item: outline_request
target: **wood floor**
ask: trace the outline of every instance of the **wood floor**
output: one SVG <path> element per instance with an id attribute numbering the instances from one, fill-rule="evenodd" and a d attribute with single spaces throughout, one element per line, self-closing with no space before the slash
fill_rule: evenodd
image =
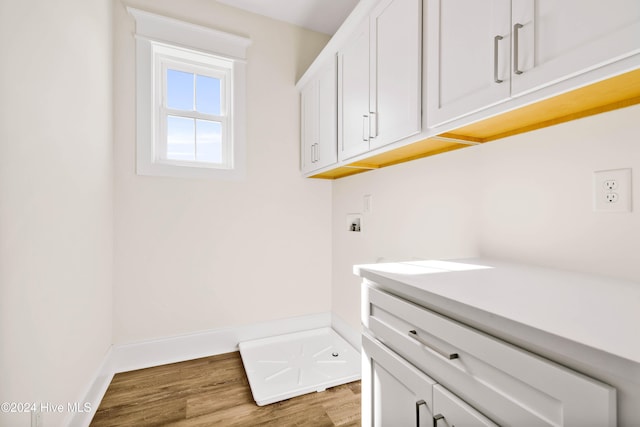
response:
<path id="1" fill-rule="evenodd" d="M 253 400 L 239 353 L 231 353 L 119 374 L 115 375 L 91 424 L 92 427 L 143 426 L 292 426 L 360 426 L 360 381 L 332 388 L 320 393 L 312 393 L 262 407 L 257 406 Z"/>

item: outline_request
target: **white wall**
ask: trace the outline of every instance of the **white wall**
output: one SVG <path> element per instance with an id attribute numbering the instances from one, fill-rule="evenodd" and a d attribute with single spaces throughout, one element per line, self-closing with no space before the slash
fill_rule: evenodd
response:
<path id="1" fill-rule="evenodd" d="M 360 294 L 359 280 L 352 272 L 352 265 L 362 263 L 386 262 L 412 259 L 447 258 L 465 256 L 474 256 L 477 252 L 477 213 L 472 209 L 476 204 L 477 182 L 473 177 L 473 172 L 477 167 L 477 153 L 469 148 L 361 174 L 334 181 L 333 196 L 333 285 L 332 303 L 333 312 L 352 327 L 359 330 Z M 364 213 L 361 233 L 348 232 L 347 214 Z M 363 196 L 369 194 L 372 198 L 370 214 L 363 212 Z"/>
<path id="2" fill-rule="evenodd" d="M 65 405 L 63 414 L 43 413 L 43 420 L 46 426 L 61 425 L 63 419 L 68 418 L 67 403 L 82 399 L 91 379 L 98 369 L 111 343 L 112 329 L 113 202 L 112 179 L 112 2 L 108 0 L 0 1 L 0 179 L 0 402 L 45 402 Z M 30 426 L 30 414 L 0 413 L 0 426 Z"/>
<path id="3" fill-rule="evenodd" d="M 601 274 L 640 281 L 640 147 L 638 143 L 640 106 L 635 106 L 488 143 L 334 181 L 333 194 L 333 312 L 354 328 L 359 329 L 359 280 L 351 272 L 352 264 L 416 258 L 454 258 L 481 255 L 567 269 Z M 633 167 L 633 188 L 636 207 L 632 213 L 595 213 L 592 209 L 592 173 L 597 170 Z M 346 231 L 346 214 L 363 211 L 362 198 L 366 193 L 373 196 L 373 212 L 364 215 L 364 231 L 359 236 Z"/>
<path id="4" fill-rule="evenodd" d="M 246 180 L 239 182 L 224 182 L 139 176 L 135 175 L 135 101 L 134 22 L 120 2 L 115 3 L 115 114 L 116 264 L 114 328 L 114 342 L 118 344 L 331 310 L 331 182 L 301 179 L 299 168 L 299 96 L 294 84 L 327 41 L 328 37 L 222 5 L 212 0 L 161 1 L 139 0 L 126 3 L 137 8 L 248 37 L 254 42 L 248 50 L 247 81 L 247 132 L 248 172 Z"/>
<path id="5" fill-rule="evenodd" d="M 640 106 L 635 106 L 490 143 L 483 147 L 479 173 L 482 180 L 480 243 L 480 251 L 485 255 L 527 261 L 531 263 L 640 281 L 640 121 Z M 632 167 L 632 183 L 634 207 L 632 213 L 598 213 L 593 211 L 593 171 Z"/>

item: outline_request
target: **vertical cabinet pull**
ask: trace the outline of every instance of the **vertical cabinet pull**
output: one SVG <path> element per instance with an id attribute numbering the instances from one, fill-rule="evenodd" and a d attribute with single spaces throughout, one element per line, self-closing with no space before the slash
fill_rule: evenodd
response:
<path id="1" fill-rule="evenodd" d="M 378 136 L 378 132 L 377 113 L 375 112 L 370 112 L 369 118 L 370 122 L 370 138 L 374 138 Z"/>
<path id="2" fill-rule="evenodd" d="M 363 126 L 362 135 L 363 141 L 369 141 L 369 136 L 370 132 L 369 127 L 369 116 L 367 115 L 363 115 Z"/>
<path id="3" fill-rule="evenodd" d="M 416 415 L 416 427 L 420 427 L 420 407 L 421 405 L 425 405 L 426 407 L 426 403 L 424 400 L 420 400 L 415 403 Z"/>
<path id="4" fill-rule="evenodd" d="M 408 334 L 409 336 L 421 344 L 440 355 L 446 359 L 451 360 L 459 358 L 458 353 L 449 353 L 443 350 L 437 348 L 420 337 L 418 335 L 416 330 L 410 330 Z"/>
<path id="5" fill-rule="evenodd" d="M 437 426 L 438 422 L 439 421 L 445 418 L 442 414 L 438 414 L 433 417 L 434 426 Z"/>
<path id="6" fill-rule="evenodd" d="M 513 72 L 518 75 L 523 73 L 523 71 L 519 70 L 519 66 L 518 62 L 519 58 L 519 29 L 523 28 L 523 25 L 519 23 L 516 23 L 513 28 L 514 46 Z"/>
<path id="7" fill-rule="evenodd" d="M 503 38 L 503 37 L 497 34 L 494 38 L 494 79 L 495 83 L 501 83 L 504 81 L 500 79 L 499 80 L 498 72 L 499 52 L 498 54 L 499 41 L 504 39 Z"/>

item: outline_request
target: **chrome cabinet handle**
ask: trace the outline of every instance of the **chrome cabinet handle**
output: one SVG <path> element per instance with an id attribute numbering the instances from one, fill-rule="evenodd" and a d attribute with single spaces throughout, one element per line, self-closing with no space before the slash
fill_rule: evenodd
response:
<path id="1" fill-rule="evenodd" d="M 513 28 L 514 46 L 514 55 L 513 64 L 514 68 L 513 69 L 514 73 L 519 75 L 523 73 L 523 71 L 519 70 L 518 60 L 519 56 L 519 29 L 523 28 L 523 25 L 519 23 L 516 23 Z"/>
<path id="2" fill-rule="evenodd" d="M 434 426 L 436 426 L 438 422 L 439 421 L 445 418 L 442 414 L 438 414 L 433 417 L 434 422 Z"/>
<path id="3" fill-rule="evenodd" d="M 313 145 L 315 146 L 314 155 L 314 162 L 318 162 L 319 160 L 319 145 L 320 144 L 316 143 Z"/>
<path id="4" fill-rule="evenodd" d="M 425 401 L 424 400 L 420 400 L 415 403 L 416 415 L 416 427 L 420 427 L 420 412 L 419 410 L 421 405 L 423 405 L 427 406 Z"/>
<path id="5" fill-rule="evenodd" d="M 370 117 L 370 128 L 372 127 L 373 129 L 372 133 L 370 129 L 370 138 L 374 138 L 378 136 L 378 132 L 377 113 L 375 112 L 370 112 L 369 119 Z"/>
<path id="6" fill-rule="evenodd" d="M 369 128 L 369 124 L 368 120 L 369 116 L 367 115 L 363 115 L 363 128 L 362 133 L 363 141 L 369 141 L 369 132 L 370 134 Z"/>
<path id="7" fill-rule="evenodd" d="M 439 349 L 435 347 L 417 335 L 417 330 L 410 330 L 408 334 L 411 338 L 433 351 L 445 358 L 451 360 L 459 358 L 458 353 L 449 353 L 445 351 Z"/>
<path id="8" fill-rule="evenodd" d="M 495 83 L 501 83 L 504 81 L 498 78 L 498 63 L 499 55 L 498 53 L 499 41 L 504 39 L 503 38 L 503 37 L 497 34 L 494 38 L 494 79 Z"/>

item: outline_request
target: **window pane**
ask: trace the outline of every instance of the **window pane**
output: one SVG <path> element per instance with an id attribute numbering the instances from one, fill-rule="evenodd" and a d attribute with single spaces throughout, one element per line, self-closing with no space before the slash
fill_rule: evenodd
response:
<path id="1" fill-rule="evenodd" d="M 199 161 L 211 163 L 222 163 L 222 146 L 221 123 L 217 122 L 201 120 L 196 120 L 197 124 L 196 123 L 197 159 Z"/>
<path id="2" fill-rule="evenodd" d="M 190 73 L 169 69 L 167 71 L 167 107 L 169 108 L 189 111 L 193 111 L 194 107 L 194 101 L 193 97 L 194 87 L 194 75 Z"/>
<path id="3" fill-rule="evenodd" d="M 172 116 L 167 116 L 167 159 L 172 160 L 186 160 L 191 161 L 195 160 L 195 119 Z"/>
<path id="4" fill-rule="evenodd" d="M 203 113 L 210 114 L 220 115 L 221 108 L 220 93 L 221 83 L 220 79 L 198 75 L 196 75 L 196 110 Z"/>

